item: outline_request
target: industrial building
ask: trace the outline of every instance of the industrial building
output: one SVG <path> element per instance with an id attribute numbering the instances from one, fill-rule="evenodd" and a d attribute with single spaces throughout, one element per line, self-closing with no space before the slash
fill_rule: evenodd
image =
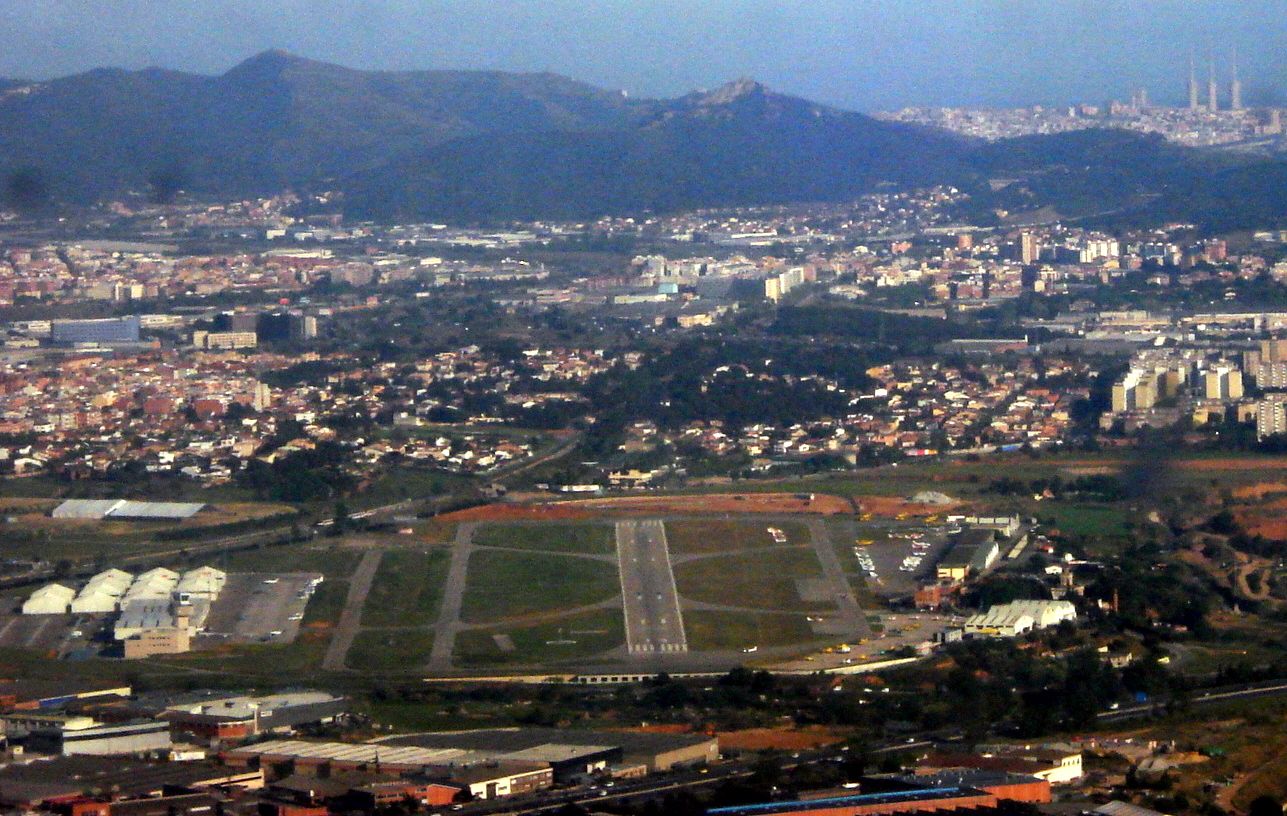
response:
<path id="1" fill-rule="evenodd" d="M 868 793 L 851 793 L 837 792 L 837 795 L 806 799 L 784 800 L 744 805 L 710 808 L 705 812 L 710 816 L 771 816 L 775 814 L 791 814 L 795 816 L 890 816 L 894 814 L 995 808 L 1000 800 L 995 794 L 969 787 L 948 786 L 912 788 Z"/>
<path id="2" fill-rule="evenodd" d="M 234 767 L 288 766 L 293 773 L 309 776 L 328 777 L 347 772 L 379 773 L 394 776 L 412 772 L 451 781 L 468 788 L 475 798 L 486 799 L 550 788 L 554 781 L 553 769 L 544 762 L 505 761 L 479 753 L 455 749 L 431 749 L 367 743 L 362 744 L 289 740 L 277 740 L 239 747 L 226 751 L 221 755 L 225 763 Z"/>
<path id="3" fill-rule="evenodd" d="M 971 637 L 1013 637 L 1035 629 L 1042 629 L 1057 625 L 1063 621 L 1076 621 L 1076 609 L 1070 601 L 1022 600 L 990 607 L 986 612 L 971 616 L 964 622 L 964 633 Z"/>
<path id="4" fill-rule="evenodd" d="M 230 764 L 254 767 L 286 765 L 295 774 L 321 776 L 352 772 L 421 773 L 467 787 L 476 798 L 488 798 L 541 789 L 558 782 L 573 782 L 600 775 L 627 775 L 627 769 L 661 771 L 713 762 L 718 758 L 718 740 L 702 735 L 682 735 L 605 731 L 570 731 L 561 729 L 513 728 L 423 734 L 389 738 L 377 743 L 350 743 L 279 740 L 238 747 L 224 752 L 223 757 Z"/>
<path id="5" fill-rule="evenodd" d="M 556 776 L 561 779 L 584 771 L 578 770 L 573 762 L 563 766 L 557 759 L 558 747 L 572 746 L 580 750 L 590 746 L 604 746 L 613 748 L 616 754 L 608 758 L 610 762 L 646 766 L 650 772 L 664 772 L 675 768 L 713 763 L 719 756 L 718 739 L 700 734 L 663 734 L 617 731 L 572 731 L 544 728 L 515 728 L 511 729 L 484 729 L 465 732 L 444 732 L 389 738 L 385 744 L 408 746 L 461 749 L 490 753 L 503 757 L 534 756 L 533 751 L 548 751 L 546 758 L 556 765 Z M 585 757 L 594 756 L 586 750 Z"/>
<path id="6" fill-rule="evenodd" d="M 66 756 L 128 754 L 167 749 L 172 745 L 169 723 L 146 719 L 120 723 L 102 723 L 89 716 L 32 712 L 16 712 L 0 716 L 6 738 L 11 742 L 22 744 L 30 752 Z"/>
<path id="7" fill-rule="evenodd" d="M 1064 784 L 1081 778 L 1083 774 L 1082 753 L 1075 749 L 1064 749 L 1057 746 L 996 745 L 979 747 L 979 753 L 931 753 L 917 761 L 917 779 L 924 774 L 967 774 L 971 772 L 998 774 L 1016 774 L 1038 779 L 1051 784 Z"/>
<path id="8" fill-rule="evenodd" d="M 56 345 L 72 345 L 85 344 L 104 345 L 137 343 L 140 339 L 140 319 L 136 316 L 116 318 L 65 320 L 53 320 L 51 327 L 51 342 Z"/>
<path id="9" fill-rule="evenodd" d="M 170 702 L 157 715 L 170 722 L 176 732 L 187 734 L 204 741 L 240 739 L 263 733 L 289 733 L 300 726 L 330 723 L 348 710 L 346 699 L 325 692 L 299 691 L 265 696 L 230 696 L 214 698 L 203 695 L 195 698 Z"/>
<path id="10" fill-rule="evenodd" d="M 71 682 L 67 681 L 17 680 L 0 680 L 0 709 L 28 711 L 47 710 L 74 702 L 101 701 L 113 698 L 126 698 L 133 692 L 130 685 L 115 685 L 108 683 Z"/>
<path id="11" fill-rule="evenodd" d="M 202 503 L 178 502 L 147 502 L 118 499 L 114 500 L 100 500 L 70 499 L 62 502 L 51 513 L 51 517 L 62 519 L 102 520 L 108 518 L 127 520 L 164 520 L 179 521 L 192 517 L 206 506 Z"/>
<path id="12" fill-rule="evenodd" d="M 122 609 L 134 601 L 168 600 L 177 586 L 179 578 L 179 573 L 163 568 L 155 568 L 139 575 L 131 585 L 122 598 Z"/>
<path id="13" fill-rule="evenodd" d="M 81 590 L 71 604 L 71 612 L 77 614 L 98 614 L 111 613 L 118 610 L 121 600 L 135 579 L 131 574 L 118 569 L 108 569 L 93 576 Z"/>
<path id="14" fill-rule="evenodd" d="M 1000 546 L 996 539 L 996 530 L 988 528 L 966 530 L 958 535 L 955 542 L 936 566 L 936 576 L 937 580 L 961 581 L 984 572 L 992 566 L 1000 556 Z"/>
<path id="15" fill-rule="evenodd" d="M 159 804 L 169 812 L 163 797 L 176 792 L 229 788 L 256 790 L 263 788 L 263 773 L 258 770 L 231 770 L 207 761 L 173 762 L 151 762 L 116 757 L 109 759 L 91 756 L 71 756 L 35 762 L 12 764 L 0 769 L 0 807 L 28 812 L 74 801 L 83 801 L 87 789 L 103 792 L 101 804 L 112 814 L 123 813 L 131 802 L 138 800 Z M 89 816 L 85 811 L 78 809 L 74 813 Z"/>
<path id="16" fill-rule="evenodd" d="M 946 770 L 903 776 L 898 779 L 909 785 L 937 787 L 967 787 L 981 790 L 994 795 L 1001 800 L 1023 802 L 1033 804 L 1044 804 L 1052 801 L 1051 780 L 1023 773 L 1015 773 L 968 768 Z"/>
<path id="17" fill-rule="evenodd" d="M 75 591 L 61 584 L 52 583 L 38 589 L 22 604 L 22 614 L 26 615 L 47 614 L 66 614 L 76 595 Z"/>
<path id="18" fill-rule="evenodd" d="M 207 565 L 186 572 L 182 575 L 176 587 L 176 592 L 193 597 L 200 597 L 212 602 L 217 599 L 227 581 L 226 573 Z"/>
<path id="19" fill-rule="evenodd" d="M 154 568 L 135 577 L 120 569 L 109 569 L 95 575 L 77 592 L 61 584 L 49 584 L 35 591 L 23 604 L 22 613 L 29 615 L 73 613 L 99 615 L 120 614 L 113 625 L 113 638 L 122 643 L 123 655 L 128 659 L 185 652 L 191 649 L 193 637 L 204 629 L 213 604 L 220 596 L 229 578 L 224 572 L 207 565 L 180 573 L 161 567 Z"/>
<path id="20" fill-rule="evenodd" d="M 197 331 L 192 334 L 192 344 L 199 349 L 212 350 L 253 348 L 257 347 L 258 339 L 254 331 L 237 331 L 221 332 Z"/>

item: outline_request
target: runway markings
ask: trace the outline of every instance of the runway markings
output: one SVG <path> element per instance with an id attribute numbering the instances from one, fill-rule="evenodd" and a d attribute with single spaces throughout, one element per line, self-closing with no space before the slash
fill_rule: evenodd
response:
<path id="1" fill-rule="evenodd" d="M 682 616 L 663 523 L 659 520 L 619 521 L 616 526 L 618 564 L 623 595 L 626 636 L 628 653 L 636 655 L 671 653 L 683 653 L 688 651 Z"/>

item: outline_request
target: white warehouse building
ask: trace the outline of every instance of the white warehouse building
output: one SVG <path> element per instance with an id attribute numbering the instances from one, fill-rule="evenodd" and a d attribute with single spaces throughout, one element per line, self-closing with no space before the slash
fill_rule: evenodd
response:
<path id="1" fill-rule="evenodd" d="M 41 614 L 65 614 L 76 595 L 75 591 L 70 588 L 53 582 L 38 589 L 23 603 L 22 614 L 26 615 Z"/>
<path id="2" fill-rule="evenodd" d="M 177 586 L 179 579 L 179 574 L 169 569 L 159 567 L 148 571 L 138 576 L 123 597 L 123 604 L 135 600 L 141 600 L 168 599 Z"/>
<path id="3" fill-rule="evenodd" d="M 224 587 L 227 577 L 225 573 L 213 567 L 206 565 L 185 572 L 177 584 L 176 591 L 187 596 L 204 598 L 210 601 L 216 600 Z"/>
<path id="4" fill-rule="evenodd" d="M 971 636 L 1014 637 L 1034 629 L 1042 629 L 1057 625 L 1063 621 L 1076 621 L 1076 610 L 1072 603 L 1068 601 L 1022 600 L 990 607 L 986 612 L 974 615 L 967 619 L 964 625 L 964 635 Z"/>
<path id="5" fill-rule="evenodd" d="M 76 613 L 88 614 L 113 612 L 118 609 L 122 598 L 134 580 L 132 575 L 119 569 L 110 569 L 94 575 L 78 594 L 71 604 L 71 612 Z"/>

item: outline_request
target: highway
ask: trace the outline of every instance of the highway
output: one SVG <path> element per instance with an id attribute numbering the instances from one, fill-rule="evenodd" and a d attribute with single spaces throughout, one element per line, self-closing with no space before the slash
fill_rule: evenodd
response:
<path id="1" fill-rule="evenodd" d="M 616 526 L 616 539 L 619 570 L 624 602 L 624 616 L 628 651 L 632 656 L 662 653 L 682 653 L 688 650 L 680 605 L 670 560 L 663 522 L 659 520 L 619 521 Z"/>
<path id="2" fill-rule="evenodd" d="M 1228 687 L 1203 691 L 1196 689 L 1188 701 L 1193 707 L 1233 701 L 1248 700 L 1287 694 L 1287 682 L 1277 680 L 1234 687 Z M 1166 701 L 1155 701 L 1102 712 L 1097 715 L 1098 722 L 1108 723 L 1151 716 L 1165 711 Z"/>

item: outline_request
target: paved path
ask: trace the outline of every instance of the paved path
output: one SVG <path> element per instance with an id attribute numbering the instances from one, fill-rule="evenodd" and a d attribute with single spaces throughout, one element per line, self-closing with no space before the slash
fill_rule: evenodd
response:
<path id="1" fill-rule="evenodd" d="M 851 629 L 854 637 L 870 637 L 871 633 L 869 625 L 850 584 L 840 560 L 832 543 L 824 521 L 818 518 L 807 522 L 816 555 L 822 566 L 825 579 L 831 583 L 837 610 L 838 623 L 847 629 Z"/>
<path id="2" fill-rule="evenodd" d="M 434 629 L 434 639 L 427 670 L 432 673 L 440 673 L 450 671 L 452 667 L 452 655 L 456 634 L 461 628 L 461 614 L 466 586 L 469 562 L 473 549 L 473 537 L 477 523 L 463 523 L 458 526 L 438 617 Z"/>
<path id="3" fill-rule="evenodd" d="M 382 555 L 381 550 L 367 550 L 350 579 L 350 586 L 346 601 L 322 664 L 322 668 L 327 671 L 344 671 L 347 653 L 359 629 L 361 612 L 374 580 Z"/>
<path id="4" fill-rule="evenodd" d="M 616 526 L 616 538 L 620 578 L 623 594 L 627 651 L 632 655 L 684 652 L 688 650 L 680 604 L 670 560 L 664 525 L 661 520 L 619 521 Z"/>

